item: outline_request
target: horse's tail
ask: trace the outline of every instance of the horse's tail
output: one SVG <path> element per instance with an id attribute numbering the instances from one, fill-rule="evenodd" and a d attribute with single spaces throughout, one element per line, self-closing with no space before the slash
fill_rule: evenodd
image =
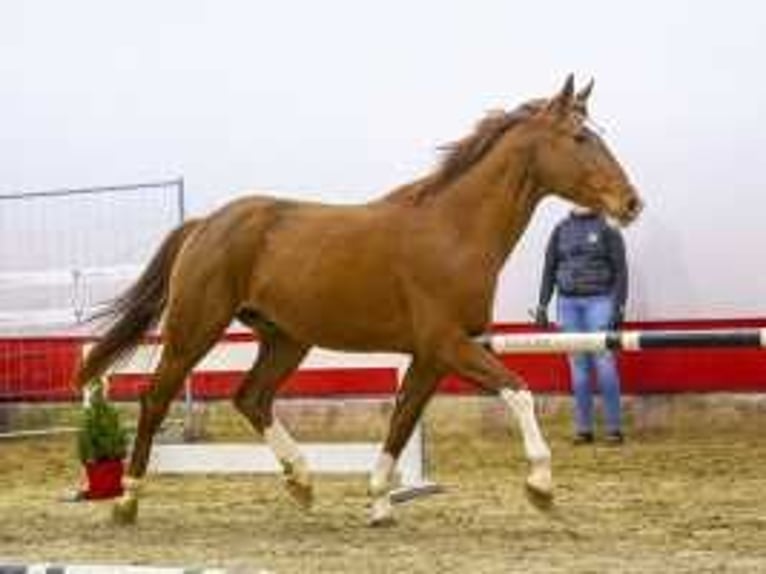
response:
<path id="1" fill-rule="evenodd" d="M 130 288 L 92 318 L 99 320 L 105 319 L 109 324 L 109 328 L 88 353 L 79 369 L 74 383 L 77 388 L 82 388 L 90 381 L 102 376 L 108 367 L 134 349 L 140 341 L 143 335 L 157 324 L 166 305 L 169 280 L 173 264 L 185 240 L 200 220 L 189 220 L 174 230 L 168 235 L 139 278 Z"/>

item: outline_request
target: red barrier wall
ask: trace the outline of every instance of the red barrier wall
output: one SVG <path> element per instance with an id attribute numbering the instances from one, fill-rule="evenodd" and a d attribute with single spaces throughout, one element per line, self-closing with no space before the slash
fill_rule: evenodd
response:
<path id="1" fill-rule="evenodd" d="M 664 349 L 627 353 L 620 353 L 618 357 L 624 393 L 666 393 L 727 391 L 732 392 L 766 392 L 766 352 L 755 349 Z M 69 384 L 79 359 L 84 338 L 0 339 L 0 400 L 48 400 L 71 399 L 76 394 Z M 282 395 L 361 395 L 391 393 L 397 383 L 392 369 L 339 369 L 298 372 L 285 386 Z M 565 355 L 507 355 L 502 358 L 506 365 L 527 380 L 531 388 L 539 392 L 569 393 L 569 374 Z M 766 327 L 766 319 L 745 320 L 673 321 L 627 324 L 626 329 L 713 329 Z M 241 373 L 231 372 L 196 373 L 192 378 L 196 397 L 229 397 L 241 378 Z M 148 376 L 113 376 L 112 393 L 118 398 L 133 398 L 142 386 L 148 383 Z M 440 391 L 451 393 L 476 392 L 472 386 L 455 377 L 448 377 L 441 384 Z M 505 324 L 495 326 L 494 332 L 530 331 L 530 326 L 522 324 Z M 228 340 L 251 340 L 248 335 L 237 334 L 228 336 Z"/>

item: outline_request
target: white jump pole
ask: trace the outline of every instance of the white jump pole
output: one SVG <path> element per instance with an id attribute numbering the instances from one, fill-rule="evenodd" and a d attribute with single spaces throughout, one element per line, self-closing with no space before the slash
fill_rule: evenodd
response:
<path id="1" fill-rule="evenodd" d="M 565 333 L 553 332 L 489 334 L 478 337 L 476 341 L 482 344 L 495 353 L 500 354 L 526 353 L 541 354 L 579 352 L 595 352 L 611 350 L 632 351 L 641 351 L 666 348 L 766 348 L 766 328 L 747 329 L 689 330 L 623 331 L 609 331 L 586 333 Z"/>

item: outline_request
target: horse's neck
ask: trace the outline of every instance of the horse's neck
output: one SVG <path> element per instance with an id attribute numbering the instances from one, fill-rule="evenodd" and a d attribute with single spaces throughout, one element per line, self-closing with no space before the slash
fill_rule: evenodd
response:
<path id="1" fill-rule="evenodd" d="M 399 203 L 414 204 L 418 202 L 423 187 L 433 179 L 433 175 L 429 175 L 397 187 L 383 196 L 379 198 L 378 202 L 389 203 Z"/>
<path id="2" fill-rule="evenodd" d="M 478 257 L 486 258 L 498 272 L 528 225 L 535 208 L 543 196 L 531 175 L 529 156 L 524 146 L 500 146 L 442 192 L 433 198 L 433 209 L 438 218 L 457 232 L 465 248 L 475 251 Z"/>

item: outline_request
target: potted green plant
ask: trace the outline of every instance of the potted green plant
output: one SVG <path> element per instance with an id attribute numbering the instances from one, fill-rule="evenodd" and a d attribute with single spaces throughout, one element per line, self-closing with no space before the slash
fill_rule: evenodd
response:
<path id="1" fill-rule="evenodd" d="M 124 468 L 124 461 L 128 448 L 128 434 L 121 424 L 119 411 L 105 397 L 103 381 L 97 381 L 90 384 L 87 390 L 87 397 L 77 438 L 77 448 L 80 461 L 84 465 L 87 478 L 87 487 L 83 488 L 82 497 L 89 499 L 102 499 L 115 497 L 123 494 L 122 479 Z"/>

